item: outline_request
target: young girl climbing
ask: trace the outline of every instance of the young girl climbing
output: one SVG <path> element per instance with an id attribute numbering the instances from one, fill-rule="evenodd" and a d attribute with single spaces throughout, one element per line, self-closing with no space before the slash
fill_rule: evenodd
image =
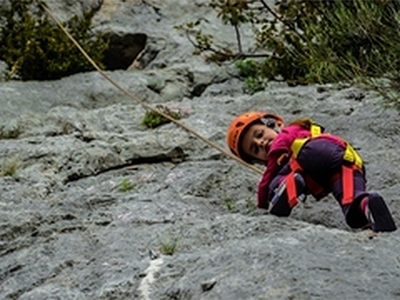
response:
<path id="1" fill-rule="evenodd" d="M 270 213 L 279 216 L 289 216 L 293 208 L 309 194 L 318 200 L 331 193 L 339 203 L 344 214 L 346 222 L 351 228 L 370 228 L 375 232 L 396 230 L 396 226 L 391 214 L 384 200 L 379 194 L 366 192 L 366 181 L 364 164 L 361 158 L 351 145 L 340 137 L 324 132 L 324 128 L 315 123 L 310 119 L 299 119 L 285 126 L 282 118 L 278 115 L 256 111 L 241 114 L 232 121 L 227 132 L 227 145 L 233 153 L 244 161 L 251 163 L 258 162 L 265 163 L 266 168 L 258 187 L 258 196 L 257 207 L 269 209 Z"/>

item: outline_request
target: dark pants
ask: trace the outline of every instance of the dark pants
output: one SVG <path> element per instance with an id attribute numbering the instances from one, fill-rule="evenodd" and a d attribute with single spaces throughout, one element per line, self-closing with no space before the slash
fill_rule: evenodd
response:
<path id="1" fill-rule="evenodd" d="M 369 223 L 359 207 L 360 201 L 367 195 L 366 190 L 366 182 L 365 173 L 355 170 L 353 173 L 354 186 L 353 203 L 345 205 L 342 204 L 343 196 L 343 191 L 342 176 L 337 176 L 342 174 L 342 165 L 349 162 L 343 160 L 345 148 L 327 139 L 320 138 L 308 141 L 303 147 L 298 155 L 297 160 L 303 170 L 302 175 L 311 177 L 316 183 L 323 187 L 326 193 L 332 193 L 338 202 L 345 216 L 347 224 L 353 228 L 359 228 L 367 225 Z M 287 163 L 272 181 L 269 187 L 270 195 L 272 195 L 274 191 L 287 176 L 291 171 L 289 163 Z M 292 209 L 288 205 L 280 206 L 280 210 L 287 210 L 285 211 L 274 211 L 272 208 L 271 213 L 279 215 L 289 215 Z"/>

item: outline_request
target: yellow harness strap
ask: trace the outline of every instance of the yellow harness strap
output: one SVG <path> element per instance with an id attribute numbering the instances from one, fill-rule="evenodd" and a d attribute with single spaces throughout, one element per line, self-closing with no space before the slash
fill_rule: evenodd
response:
<path id="1" fill-rule="evenodd" d="M 363 162 L 360 156 L 359 155 L 350 144 L 345 141 L 346 145 L 345 153 L 344 154 L 343 158 L 344 160 L 354 164 L 359 168 L 362 169 L 363 165 Z"/>
<path id="2" fill-rule="evenodd" d="M 310 130 L 311 136 L 307 138 L 300 139 L 296 139 L 292 144 L 291 146 L 292 156 L 296 159 L 300 151 L 306 142 L 312 139 L 321 135 L 321 127 L 315 124 L 311 123 L 310 124 Z"/>

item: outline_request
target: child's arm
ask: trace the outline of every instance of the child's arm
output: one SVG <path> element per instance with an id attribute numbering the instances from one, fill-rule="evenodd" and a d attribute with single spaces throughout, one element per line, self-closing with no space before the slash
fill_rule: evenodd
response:
<path id="1" fill-rule="evenodd" d="M 257 207 L 260 208 L 268 209 L 269 205 L 269 186 L 272 180 L 276 175 L 282 166 L 278 164 L 278 160 L 284 155 L 286 151 L 282 150 L 276 150 L 269 153 L 268 158 L 267 166 L 265 171 L 258 186 Z"/>

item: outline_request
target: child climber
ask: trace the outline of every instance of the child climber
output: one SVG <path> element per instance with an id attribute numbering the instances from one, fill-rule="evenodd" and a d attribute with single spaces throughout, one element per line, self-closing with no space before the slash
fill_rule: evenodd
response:
<path id="1" fill-rule="evenodd" d="M 247 112 L 235 118 L 229 126 L 227 136 L 227 145 L 236 156 L 249 163 L 260 162 L 266 164 L 266 169 L 258 187 L 258 196 L 257 207 L 269 209 L 270 213 L 279 216 L 289 216 L 292 210 L 300 201 L 304 201 L 306 195 L 310 194 L 319 200 L 331 192 L 339 203 L 344 214 L 346 222 L 351 228 L 369 228 L 376 232 L 396 230 L 396 226 L 390 212 L 383 199 L 379 194 L 366 192 L 366 186 L 365 169 L 361 158 L 351 145 L 339 137 L 328 133 L 324 133 L 324 128 L 316 124 L 310 119 L 299 119 L 284 127 L 282 118 L 278 115 L 262 112 Z"/>

